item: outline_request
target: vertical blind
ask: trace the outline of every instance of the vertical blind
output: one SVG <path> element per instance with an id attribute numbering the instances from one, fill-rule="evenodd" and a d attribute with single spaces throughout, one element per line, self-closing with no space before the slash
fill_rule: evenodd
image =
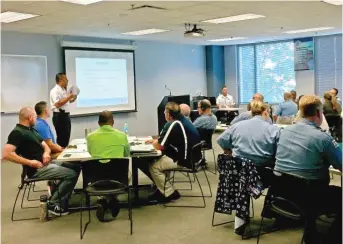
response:
<path id="1" fill-rule="evenodd" d="M 240 103 L 248 103 L 252 98 L 254 93 L 261 93 L 265 96 L 265 101 L 269 103 L 279 103 L 283 101 L 283 92 L 295 89 L 296 84 L 295 80 L 294 61 L 294 45 L 293 40 L 289 41 L 275 42 L 240 46 L 238 48 L 238 73 L 239 79 L 238 83 L 239 93 L 239 99 Z"/>
<path id="2" fill-rule="evenodd" d="M 323 97 L 323 94 L 333 88 L 342 89 L 342 35 L 336 35 L 332 36 L 315 37 L 315 75 L 316 91 L 316 95 Z M 339 91 L 338 97 L 342 98 L 342 91 Z"/>

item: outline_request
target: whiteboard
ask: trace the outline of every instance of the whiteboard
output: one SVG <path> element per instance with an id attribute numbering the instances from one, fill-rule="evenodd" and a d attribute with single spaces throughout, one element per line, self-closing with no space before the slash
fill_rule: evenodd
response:
<path id="1" fill-rule="evenodd" d="M 14 113 L 19 112 L 20 108 L 27 106 L 34 107 L 35 104 L 40 101 L 49 101 L 47 77 L 47 56 L 5 55 L 1 55 L 1 112 L 8 113 Z"/>

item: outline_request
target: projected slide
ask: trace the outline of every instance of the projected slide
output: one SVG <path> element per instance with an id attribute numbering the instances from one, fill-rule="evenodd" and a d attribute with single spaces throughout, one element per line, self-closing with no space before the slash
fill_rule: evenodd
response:
<path id="1" fill-rule="evenodd" d="M 76 101 L 69 104 L 70 111 L 71 115 L 81 115 L 98 113 L 104 110 L 119 112 L 126 111 L 124 112 L 136 111 L 135 83 L 134 64 L 134 51 L 130 50 L 121 50 L 82 48 L 64 47 L 66 74 L 68 78 L 70 86 L 75 85 L 79 86 L 80 92 Z"/>
<path id="2" fill-rule="evenodd" d="M 106 106 L 124 104 L 128 103 L 127 71 L 126 59 L 113 59 L 91 58 L 76 58 L 76 83 L 82 92 L 80 94 L 75 105 L 78 107 L 87 107 Z"/>

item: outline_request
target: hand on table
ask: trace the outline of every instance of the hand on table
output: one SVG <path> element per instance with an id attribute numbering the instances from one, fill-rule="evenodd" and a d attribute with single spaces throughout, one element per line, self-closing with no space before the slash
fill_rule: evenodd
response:
<path id="1" fill-rule="evenodd" d="M 155 141 L 155 139 L 152 139 L 145 141 L 145 144 L 153 144 Z"/>

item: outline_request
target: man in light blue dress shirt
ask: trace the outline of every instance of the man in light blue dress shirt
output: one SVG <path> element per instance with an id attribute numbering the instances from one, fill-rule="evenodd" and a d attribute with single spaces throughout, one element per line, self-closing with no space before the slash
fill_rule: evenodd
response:
<path id="1" fill-rule="evenodd" d="M 202 129 L 215 130 L 217 125 L 217 117 L 211 113 L 211 104 L 209 100 L 205 99 L 198 102 L 198 111 L 200 115 L 193 123 L 194 126 L 198 129 Z"/>
<path id="2" fill-rule="evenodd" d="M 274 113 L 274 121 L 277 121 L 278 117 L 291 117 L 296 115 L 298 110 L 298 106 L 297 105 L 293 100 L 292 94 L 289 92 L 285 92 L 284 95 L 284 102 L 280 104 L 279 105 L 276 109 Z"/>
<path id="3" fill-rule="evenodd" d="M 302 116 L 302 120 L 293 125 L 288 126 L 282 131 L 279 142 L 276 155 L 276 164 L 275 169 L 282 172 L 298 175 L 307 179 L 307 187 L 305 192 L 297 193 L 293 192 L 294 199 L 300 202 L 297 204 L 304 204 L 303 208 L 306 209 L 308 218 L 308 235 L 309 241 L 307 241 L 305 235 L 305 241 L 309 243 L 313 240 L 317 240 L 315 221 L 318 215 L 334 213 L 336 217 L 327 236 L 331 239 L 324 243 L 341 243 L 342 218 L 342 194 L 341 187 L 330 185 L 329 170 L 330 165 L 342 172 L 342 151 L 336 141 L 329 135 L 320 129 L 323 115 L 322 110 L 322 104 L 319 97 L 313 96 L 303 96 L 299 102 L 299 106 Z"/>
<path id="4" fill-rule="evenodd" d="M 248 120 L 242 121 L 231 126 L 217 139 L 217 143 L 221 146 L 225 153 L 230 154 L 234 157 L 239 157 L 246 158 L 252 161 L 256 166 L 261 168 L 274 165 L 274 160 L 276 151 L 277 143 L 279 139 L 280 129 L 268 122 L 269 114 L 269 106 L 259 101 L 251 101 L 251 110 L 253 118 Z M 259 171 L 262 180 L 265 184 L 266 181 Z"/>

